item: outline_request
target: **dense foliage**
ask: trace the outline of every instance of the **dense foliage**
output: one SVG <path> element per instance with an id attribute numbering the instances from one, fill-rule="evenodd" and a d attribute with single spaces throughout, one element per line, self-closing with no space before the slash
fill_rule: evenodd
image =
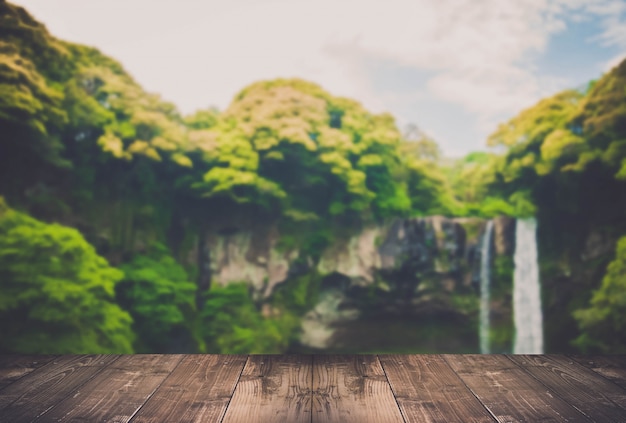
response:
<path id="1" fill-rule="evenodd" d="M 576 339 L 576 343 L 584 352 L 599 351 L 603 353 L 618 353 L 622 354 L 626 352 L 626 344 L 623 334 L 626 329 L 626 236 L 620 239 L 617 246 L 616 257 L 608 266 L 606 274 L 599 289 L 594 291 L 590 302 L 590 307 L 575 311 L 574 315 L 584 332 Z"/>
<path id="2" fill-rule="evenodd" d="M 135 256 L 130 262 L 120 266 L 124 273 L 123 281 L 117 286 L 117 297 L 120 304 L 129 311 L 133 319 L 133 328 L 138 337 L 135 350 L 139 352 L 161 352 L 186 351 L 195 349 L 191 325 L 195 312 L 195 284 L 189 281 L 185 271 L 169 254 L 166 248 L 156 243 L 147 254 Z"/>
<path id="3" fill-rule="evenodd" d="M 206 323 L 200 331 L 207 344 L 207 352 L 214 353 L 248 354 L 253 353 L 277 353 L 284 352 L 292 341 L 291 337 L 300 322 L 292 314 L 283 314 L 280 309 L 266 308 L 265 315 L 252 300 L 246 283 L 233 283 L 224 287 L 214 286 L 208 293 L 206 302 L 201 315 L 202 320 Z"/>
<path id="4" fill-rule="evenodd" d="M 350 233 L 369 221 L 408 215 L 447 211 L 441 188 L 446 183 L 425 153 L 404 154 L 407 146 L 390 115 L 372 115 L 355 101 L 330 95 L 315 84 L 299 80 L 279 80 L 255 83 L 241 91 L 224 113 L 211 108 L 183 118 L 172 105 L 142 90 L 117 62 L 88 47 L 57 40 L 22 8 L 4 2 L 0 3 L 0 131 L 0 191 L 14 207 L 43 220 L 77 228 L 98 252 L 125 273 L 115 271 L 116 301 L 132 315 L 134 336 L 128 333 L 125 342 L 139 351 L 168 351 L 187 348 L 216 351 L 283 350 L 295 330 L 294 322 L 307 309 L 283 307 L 276 325 L 262 316 L 247 292 L 215 287 L 204 298 L 210 282 L 204 239 L 209 234 L 250 219 L 281 226 L 281 248 L 299 247 L 314 258 L 337 236 Z M 251 333 L 258 333 L 265 344 L 255 347 L 255 340 L 241 341 Z M 43 339 L 39 349 L 57 350 Z M 15 283 L 20 278 L 12 271 L 7 283 Z M 68 274 L 67 285 L 81 280 Z M 38 268 L 42 278 L 49 277 L 45 268 Z M 54 230 L 71 231 L 57 224 Z M 197 259 L 189 255 L 192 250 L 198 251 Z"/>
<path id="5" fill-rule="evenodd" d="M 609 73 L 589 85 L 586 92 L 566 91 L 541 101 L 498 128 L 488 142 L 506 149 L 505 154 L 494 159 L 488 188 L 492 193 L 507 199 L 516 210 L 515 215 L 536 214 L 539 224 L 539 250 L 542 272 L 548 347 L 564 349 L 576 337 L 576 346 L 605 345 L 604 351 L 618 350 L 614 340 L 615 321 L 623 319 L 624 309 L 605 306 L 600 297 L 619 279 L 616 273 L 617 263 L 606 267 L 615 249 L 618 238 L 626 233 L 626 67 L 626 60 Z M 591 307 L 584 311 L 576 311 L 587 304 Z M 592 297 L 592 289 L 599 289 Z M 552 327 L 550 322 L 560 322 Z"/>
<path id="6" fill-rule="evenodd" d="M 281 352 L 296 338 L 301 317 L 312 308 L 321 282 L 312 265 L 331 243 L 344 240 L 367 225 L 400 217 L 433 215 L 493 217 L 500 215 L 538 217 L 547 317 L 564 314 L 553 342 L 572 341 L 580 348 L 621 349 L 611 340 L 622 327 L 623 304 L 610 300 L 620 282 L 624 252 L 613 247 L 626 228 L 626 61 L 581 92 L 568 90 L 543 100 L 497 128 L 488 141 L 500 154 L 478 152 L 453 162 L 442 158 L 436 143 L 413 126 L 402 134 L 389 114 L 372 114 L 355 101 L 331 95 L 315 84 L 297 79 L 262 80 L 241 90 L 224 112 L 211 108 L 182 117 L 173 105 L 143 90 L 118 63 L 95 49 L 55 39 L 23 9 L 2 1 L 0 5 L 0 193 L 15 210 L 0 202 L 0 286 L 1 350 L 28 352 L 123 352 L 138 351 Z M 296 267 L 305 269 L 277 287 L 272 298 L 253 298 L 245 284 L 212 286 L 208 237 L 256 225 L 279 228 L 278 250 L 300 250 Z M 597 253 L 592 246 L 598 236 L 612 246 Z M 511 337 L 503 330 L 498 342 L 504 345 Z M 505 281 L 509 266 L 502 265 L 500 278 Z"/>
<path id="7" fill-rule="evenodd" d="M 120 271 L 109 266 L 105 259 L 97 255 L 92 246 L 87 243 L 77 230 L 54 224 L 46 224 L 9 208 L 0 197 L 0 331 L 0 352 L 42 353 L 131 353 L 133 336 L 130 316 L 115 303 L 114 288 L 123 275 Z"/>

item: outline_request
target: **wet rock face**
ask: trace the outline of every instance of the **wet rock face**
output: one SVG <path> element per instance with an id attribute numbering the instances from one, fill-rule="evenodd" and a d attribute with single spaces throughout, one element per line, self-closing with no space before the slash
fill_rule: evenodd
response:
<path id="1" fill-rule="evenodd" d="M 438 216 L 424 218 L 398 219 L 394 221 L 387 227 L 378 227 L 366 229 L 349 240 L 344 248 L 333 247 L 322 256 L 318 270 L 322 274 L 340 273 L 351 279 L 353 285 L 366 286 L 381 278 L 393 288 L 399 289 L 404 297 L 411 297 L 421 282 L 439 279 L 450 291 L 455 289 L 457 285 L 470 285 L 469 280 L 464 280 L 463 273 L 473 267 L 474 244 L 468 244 L 465 228 L 453 219 Z"/>
<path id="2" fill-rule="evenodd" d="M 284 251 L 279 251 L 276 247 L 279 236 L 276 229 L 259 227 L 253 230 L 243 231 L 233 231 L 209 235 L 207 242 L 210 253 L 210 265 L 213 282 L 223 286 L 235 282 L 245 282 L 251 286 L 257 299 L 266 298 L 270 295 L 276 285 L 286 280 L 289 274 L 291 265 L 298 257 L 298 250 Z"/>
<path id="3" fill-rule="evenodd" d="M 613 252 L 617 241 L 617 237 L 615 233 L 611 233 L 607 231 L 595 230 L 591 230 L 585 241 L 584 248 L 580 255 L 582 261 L 588 261 Z"/>
<path id="4" fill-rule="evenodd" d="M 391 226 L 388 231 L 384 241 L 378 250 L 381 257 L 381 268 L 385 270 L 403 270 L 406 272 L 426 270 L 433 265 L 433 258 L 436 254 L 437 246 L 437 239 L 432 225 L 428 225 L 426 220 L 422 219 L 408 219 L 406 220 L 396 220 Z"/>
<path id="5" fill-rule="evenodd" d="M 302 331 L 300 343 L 309 347 L 319 349 L 326 349 L 333 346 L 336 327 L 337 322 L 347 322 L 357 319 L 360 313 L 358 309 L 354 308 L 344 308 L 340 307 L 346 298 L 345 294 L 338 289 L 332 288 L 325 291 L 321 294 L 317 305 L 304 316 L 302 323 Z"/>
<path id="6" fill-rule="evenodd" d="M 394 222 L 388 232 L 386 238 L 378 250 L 381 257 L 381 267 L 378 272 L 384 280 L 388 281 L 393 295 L 401 302 L 410 303 L 420 283 L 434 273 L 437 267 L 442 267 L 442 260 L 438 260 L 439 256 L 439 244 L 445 244 L 449 247 L 450 243 L 443 240 L 438 242 L 436 230 L 432 222 L 425 219 L 408 219 Z"/>
<path id="7" fill-rule="evenodd" d="M 494 241 L 495 253 L 498 255 L 513 255 L 515 247 L 515 219 L 510 217 L 501 216 L 493 219 L 494 223 Z"/>
<path id="8" fill-rule="evenodd" d="M 353 284 L 366 286 L 373 283 L 377 269 L 381 267 L 381 257 L 376 245 L 384 234 L 384 228 L 380 227 L 371 227 L 364 229 L 346 241 L 338 243 L 330 247 L 323 253 L 317 266 L 317 271 L 321 274 L 328 275 L 334 273 L 338 273 L 351 279 Z"/>
<path id="9" fill-rule="evenodd" d="M 451 316 L 470 325 L 478 303 L 478 285 L 480 270 L 480 243 L 486 224 L 483 219 L 454 219 L 436 216 L 422 218 L 398 219 L 383 227 L 369 228 L 356 235 L 341 246 L 334 246 L 323 254 L 318 270 L 322 274 L 326 274 L 329 281 L 344 279 L 343 284 L 329 284 L 329 288 L 343 292 L 343 297 L 335 296 L 336 301 L 315 313 L 310 313 L 302 327 L 301 344 L 319 348 L 322 343 L 309 341 L 317 334 L 324 333 L 324 349 L 339 349 L 344 336 L 335 330 L 348 326 L 358 331 L 359 325 L 371 324 L 372 318 L 408 320 L 415 319 L 422 320 L 427 316 Z M 342 315 L 339 310 L 355 310 L 357 314 Z M 459 299 L 465 304 L 459 307 Z"/>
<path id="10" fill-rule="evenodd" d="M 348 325 L 358 331 L 359 325 L 378 319 L 426 319 L 430 316 L 445 316 L 449 319 L 462 321 L 471 326 L 477 312 L 480 268 L 480 245 L 486 224 L 485 220 L 474 218 L 446 218 L 439 215 L 421 218 L 397 219 L 385 225 L 367 227 L 348 239 L 340 240 L 323 252 L 317 264 L 309 257 L 300 257 L 297 250 L 281 251 L 276 248 L 280 235 L 275 228 L 260 227 L 252 230 L 224 232 L 210 235 L 207 239 L 210 255 L 212 281 L 221 285 L 236 282 L 245 282 L 253 288 L 255 299 L 263 302 L 269 298 L 277 285 L 283 283 L 298 275 L 315 272 L 323 276 L 317 305 L 303 316 L 300 341 L 303 346 L 318 349 L 335 350 L 338 344 L 337 329 Z M 494 254 L 513 253 L 514 219 L 503 219 L 494 224 Z"/>

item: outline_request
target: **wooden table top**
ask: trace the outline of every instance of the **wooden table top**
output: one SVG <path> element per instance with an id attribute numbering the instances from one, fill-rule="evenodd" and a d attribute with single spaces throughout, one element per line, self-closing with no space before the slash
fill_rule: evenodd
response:
<path id="1" fill-rule="evenodd" d="M 626 356 L 502 355 L 118 355 L 77 355 L 49 356 L 1 355 L 0 360 L 0 422 L 230 422 L 279 422 L 284 423 L 307 422 L 544 422 L 626 422 Z"/>

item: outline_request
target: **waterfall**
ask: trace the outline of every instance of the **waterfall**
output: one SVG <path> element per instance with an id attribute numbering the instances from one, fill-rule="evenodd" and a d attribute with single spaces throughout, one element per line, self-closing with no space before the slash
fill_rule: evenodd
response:
<path id="1" fill-rule="evenodd" d="M 543 354 L 543 327 L 538 264 L 537 260 L 536 225 L 535 218 L 528 219 L 518 219 L 516 223 L 516 229 L 514 285 L 513 295 L 514 319 L 516 333 L 513 351 L 516 354 Z"/>
<path id="2" fill-rule="evenodd" d="M 479 330 L 480 346 L 480 353 L 485 354 L 490 353 L 490 344 L 489 340 L 490 334 L 490 262 L 491 238 L 493 227 L 493 221 L 489 220 L 487 223 L 481 244 L 480 287 L 480 326 Z"/>

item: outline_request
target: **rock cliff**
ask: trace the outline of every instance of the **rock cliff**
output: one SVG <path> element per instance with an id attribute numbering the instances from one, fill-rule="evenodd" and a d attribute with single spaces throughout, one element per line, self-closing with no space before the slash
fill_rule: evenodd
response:
<path id="1" fill-rule="evenodd" d="M 477 342 L 478 289 L 480 266 L 480 242 L 486 226 L 486 220 L 475 218 L 446 218 L 438 215 L 420 218 L 397 219 L 382 225 L 366 227 L 346 239 L 338 240 L 323 252 L 318 260 L 308 257 L 300 257 L 298 250 L 282 251 L 277 247 L 280 235 L 276 229 L 266 227 L 207 237 L 207 244 L 211 252 L 210 263 L 213 283 L 223 285 L 234 282 L 247 282 L 259 303 L 271 301 L 272 294 L 279 285 L 288 284 L 294 276 L 315 272 L 321 279 L 316 305 L 302 316 L 300 347 L 304 349 L 345 352 L 375 350 L 422 349 L 426 352 L 441 349 L 470 353 Z M 493 241 L 495 257 L 511 257 L 514 245 L 514 219 L 499 218 L 494 221 Z M 504 315 L 510 310 L 510 301 L 496 296 L 497 313 Z M 448 330 L 446 337 L 436 336 L 436 331 Z"/>

